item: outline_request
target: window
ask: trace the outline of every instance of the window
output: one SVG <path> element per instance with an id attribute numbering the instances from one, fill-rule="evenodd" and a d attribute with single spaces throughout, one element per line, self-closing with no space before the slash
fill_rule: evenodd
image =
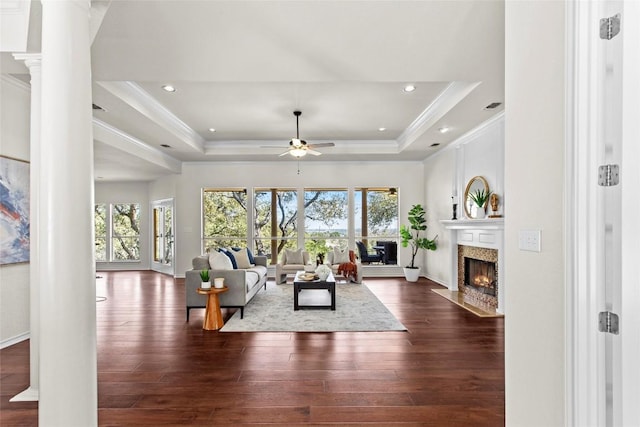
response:
<path id="1" fill-rule="evenodd" d="M 254 244 L 255 252 L 259 255 L 266 255 L 271 264 L 277 263 L 278 256 L 285 248 L 296 249 L 298 233 L 297 228 L 297 191 L 288 189 L 255 189 L 254 194 Z"/>
<path id="2" fill-rule="evenodd" d="M 139 228 L 140 220 L 140 209 L 138 204 L 114 204 L 112 207 L 112 239 L 113 247 L 112 260 L 140 260 L 140 232 Z"/>
<path id="3" fill-rule="evenodd" d="M 346 189 L 305 189 L 304 202 L 304 209 L 305 250 L 309 252 L 310 258 L 314 259 L 320 253 L 326 253 L 336 247 L 345 250 L 348 246 L 348 193 Z"/>
<path id="4" fill-rule="evenodd" d="M 99 204 L 95 205 L 94 215 L 95 229 L 95 255 L 96 261 L 107 262 L 136 261 L 140 261 L 140 205 L 136 203 L 130 203 L 126 204 Z"/>
<path id="5" fill-rule="evenodd" d="M 203 250 L 206 251 L 223 247 L 242 247 L 246 246 L 248 217 L 247 216 L 247 194 L 246 189 L 226 189 L 222 190 L 214 189 L 205 189 L 203 192 Z"/>
<path id="6" fill-rule="evenodd" d="M 361 240 L 370 252 L 372 252 L 378 241 L 385 241 L 398 242 L 398 211 L 397 194 L 396 189 L 388 188 L 357 188 L 354 193 L 354 215 L 356 240 Z"/>
<path id="7" fill-rule="evenodd" d="M 94 211 L 95 233 L 95 257 L 96 261 L 107 262 L 107 220 L 106 216 L 107 208 L 105 204 L 97 204 Z"/>

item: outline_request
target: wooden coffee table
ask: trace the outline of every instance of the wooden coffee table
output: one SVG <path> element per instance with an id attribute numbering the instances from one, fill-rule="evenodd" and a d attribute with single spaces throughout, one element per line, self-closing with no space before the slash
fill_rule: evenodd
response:
<path id="1" fill-rule="evenodd" d="M 206 289 L 200 288 L 196 289 L 198 293 L 204 295 L 209 295 L 208 296 L 203 324 L 203 329 L 208 330 L 217 330 L 223 327 L 224 323 L 221 311 L 218 294 L 228 291 L 229 287 L 217 288 L 212 287 Z"/>
<path id="2" fill-rule="evenodd" d="M 335 285 L 335 279 L 332 273 L 329 275 L 326 280 L 322 281 L 321 280 L 307 281 L 299 278 L 306 273 L 303 271 L 298 271 L 294 280 L 294 311 L 301 309 L 318 309 L 327 308 L 335 311 L 336 302 Z M 299 292 L 304 289 L 323 289 L 329 291 L 331 298 L 331 305 L 299 305 L 298 300 Z"/>

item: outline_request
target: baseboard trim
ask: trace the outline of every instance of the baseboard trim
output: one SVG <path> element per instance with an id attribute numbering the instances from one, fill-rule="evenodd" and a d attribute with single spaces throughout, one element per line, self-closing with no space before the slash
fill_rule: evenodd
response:
<path id="1" fill-rule="evenodd" d="M 8 400 L 11 402 L 18 402 L 35 401 L 39 401 L 39 392 L 38 390 L 31 387 L 30 387 Z"/>
<path id="2" fill-rule="evenodd" d="M 30 338 L 30 332 L 25 332 L 25 333 L 0 341 L 0 349 L 3 349 L 7 347 L 11 346 L 28 339 Z"/>

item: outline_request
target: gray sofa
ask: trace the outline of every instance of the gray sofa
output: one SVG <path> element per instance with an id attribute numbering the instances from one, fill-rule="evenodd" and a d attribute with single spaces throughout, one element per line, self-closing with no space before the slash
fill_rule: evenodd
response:
<path id="1" fill-rule="evenodd" d="M 241 318 L 243 318 L 244 310 L 245 305 L 249 302 L 263 285 L 266 290 L 267 272 L 267 258 L 264 256 L 254 256 L 255 266 L 247 269 L 219 270 L 211 270 L 209 263 L 209 258 L 206 254 L 193 258 L 192 263 L 193 269 L 186 272 L 185 277 L 186 306 L 187 312 L 187 322 L 189 319 L 189 313 L 192 308 L 206 308 L 206 295 L 200 295 L 196 291 L 201 285 L 200 271 L 205 269 L 210 270 L 210 278 L 224 278 L 225 286 L 229 288 L 229 291 L 219 294 L 220 305 L 224 308 L 239 308 L 241 311 Z"/>

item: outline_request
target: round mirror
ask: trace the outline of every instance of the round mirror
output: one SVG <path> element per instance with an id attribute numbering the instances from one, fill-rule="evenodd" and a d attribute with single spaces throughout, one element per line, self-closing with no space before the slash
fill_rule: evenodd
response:
<path id="1" fill-rule="evenodd" d="M 472 211 L 472 207 L 474 203 L 471 197 L 471 194 L 475 194 L 478 190 L 483 191 L 487 194 L 487 200 L 488 198 L 489 190 L 489 186 L 486 180 L 481 176 L 474 176 L 468 183 L 464 195 L 464 207 L 465 213 L 468 218 L 473 218 L 471 213 Z M 487 202 L 485 202 L 484 206 L 486 209 Z"/>

